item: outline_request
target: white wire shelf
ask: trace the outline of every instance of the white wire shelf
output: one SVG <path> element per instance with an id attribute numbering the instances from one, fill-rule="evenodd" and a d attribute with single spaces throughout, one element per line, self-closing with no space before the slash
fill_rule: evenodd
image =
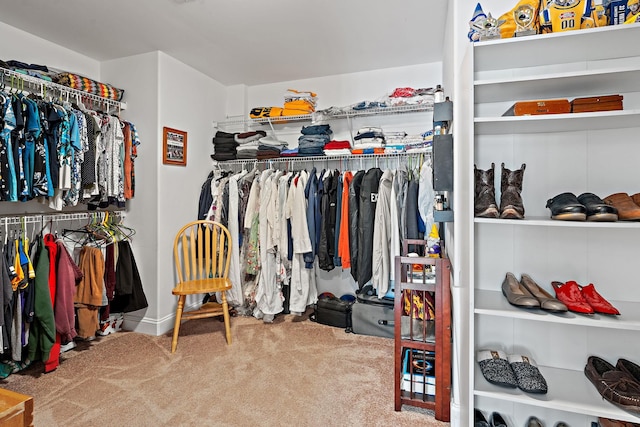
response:
<path id="1" fill-rule="evenodd" d="M 0 224 L 5 226 L 26 223 L 26 224 L 37 223 L 42 223 L 51 221 L 55 222 L 59 222 L 79 220 L 87 220 L 96 217 L 101 217 L 108 213 L 122 219 L 124 216 L 124 211 L 120 210 L 97 210 L 95 211 L 78 212 L 68 213 L 32 213 L 5 215 L 0 216 Z"/>
<path id="2" fill-rule="evenodd" d="M 254 119 L 241 117 L 230 117 L 223 121 L 218 122 L 214 122 L 214 127 L 226 127 L 242 125 L 252 126 L 285 124 L 295 122 L 316 122 L 340 119 L 346 119 L 369 116 L 382 115 L 390 115 L 433 111 L 433 102 L 425 102 L 420 104 L 403 105 L 372 108 L 360 110 L 343 110 L 333 113 L 324 113 L 320 111 L 308 114 L 302 115 L 259 118 Z"/>
<path id="3" fill-rule="evenodd" d="M 77 100 L 89 99 L 99 105 L 107 105 L 108 109 L 113 108 L 120 110 L 126 109 L 126 103 L 103 97 L 87 92 L 71 88 L 67 86 L 52 82 L 12 70 L 0 67 L 0 80 L 6 89 L 15 90 L 30 94 L 28 93 L 40 94 L 44 96 L 51 96 L 55 98 L 60 98 L 68 101 L 71 96 Z M 21 82 L 28 83 L 26 89 Z M 35 85 L 36 91 L 30 89 Z M 13 82 L 17 86 L 11 87 Z"/>

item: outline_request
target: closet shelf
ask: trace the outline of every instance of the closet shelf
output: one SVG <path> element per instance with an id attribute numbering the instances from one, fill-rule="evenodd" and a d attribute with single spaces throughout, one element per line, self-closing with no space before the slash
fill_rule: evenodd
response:
<path id="1" fill-rule="evenodd" d="M 590 316 L 577 314 L 572 312 L 552 314 L 538 309 L 527 310 L 512 306 L 500 291 L 482 290 L 475 290 L 476 307 L 473 312 L 477 315 L 482 315 L 513 318 L 569 325 L 585 326 L 591 328 L 606 328 L 635 331 L 640 329 L 640 303 L 624 301 L 610 301 L 622 314 L 618 316 L 611 316 L 596 314 Z"/>
<path id="2" fill-rule="evenodd" d="M 299 122 L 322 122 L 330 120 L 345 119 L 381 115 L 391 115 L 433 111 L 433 103 L 423 103 L 421 104 L 403 105 L 378 108 L 373 108 L 361 110 L 341 111 L 334 113 L 325 114 L 320 111 L 303 115 L 262 118 L 253 119 L 240 117 L 227 119 L 219 122 L 214 122 L 214 127 L 225 127 L 243 125 L 253 126 L 268 125 L 275 125 Z"/>
<path id="3" fill-rule="evenodd" d="M 630 221 L 604 222 L 580 221 L 569 221 L 553 220 L 548 217 L 526 217 L 522 220 L 503 219 L 481 218 L 474 218 L 475 224 L 493 224 L 502 226 L 506 225 L 521 226 L 540 226 L 551 227 L 574 228 L 595 228 L 599 229 L 603 228 L 620 229 L 636 229 L 640 228 L 640 222 Z"/>
<path id="4" fill-rule="evenodd" d="M 623 421 L 638 422 L 638 418 L 632 414 L 623 410 L 604 400 L 587 378 L 582 371 L 572 370 L 542 366 L 538 366 L 548 385 L 548 393 L 544 395 L 537 395 L 525 393 L 519 389 L 511 389 L 490 384 L 483 376 L 476 362 L 474 367 L 476 388 L 473 393 L 477 396 L 482 396 L 549 409 L 553 409 L 598 417 L 604 417 Z"/>
<path id="5" fill-rule="evenodd" d="M 126 109 L 126 103 L 107 98 L 59 84 L 21 73 L 0 66 L 1 80 L 7 88 L 11 89 L 11 77 L 17 86 L 22 80 L 28 84 L 27 88 L 20 87 L 16 86 L 12 89 L 26 93 L 46 93 L 43 88 L 57 92 L 57 97 L 68 99 L 70 96 L 78 99 L 87 98 L 99 104 L 106 104 L 110 107 L 116 108 L 120 110 Z M 30 90 L 31 85 L 36 85 L 37 92 Z"/>
<path id="6" fill-rule="evenodd" d="M 474 135 L 493 135 L 535 133 L 546 133 L 623 128 L 636 127 L 640 119 L 640 110 L 636 109 L 619 110 L 600 112 L 557 114 L 525 116 L 483 117 L 475 117 L 474 122 Z"/>
<path id="7" fill-rule="evenodd" d="M 637 40 L 640 35 L 640 25 L 617 25 L 574 31 L 570 31 L 536 35 L 532 37 L 518 37 L 474 43 L 475 54 L 474 61 L 474 69 L 484 72 L 507 69 L 512 69 L 560 64 L 574 63 L 631 57 L 640 55 L 640 45 L 626 41 Z M 475 71 L 476 80 L 480 78 L 479 72 Z M 600 49 L 596 46 L 607 46 L 606 49 Z"/>
<path id="8" fill-rule="evenodd" d="M 406 159 L 407 157 L 424 155 L 431 156 L 431 148 L 422 151 L 397 153 L 387 154 L 370 154 L 354 155 L 332 156 L 302 156 L 280 157 L 269 159 L 248 159 L 221 161 L 213 162 L 219 167 L 241 165 L 264 164 L 298 163 L 329 162 L 343 162 L 354 163 L 360 161 L 382 160 L 384 161 L 396 159 Z"/>

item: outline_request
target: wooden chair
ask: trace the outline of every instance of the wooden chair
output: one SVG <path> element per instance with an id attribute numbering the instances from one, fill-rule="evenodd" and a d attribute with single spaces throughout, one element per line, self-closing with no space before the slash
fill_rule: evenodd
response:
<path id="1" fill-rule="evenodd" d="M 228 229 L 219 223 L 207 220 L 199 220 L 188 223 L 181 228 L 176 235 L 173 248 L 175 265 L 177 276 L 177 283 L 171 293 L 178 296 L 178 301 L 171 348 L 172 353 L 176 351 L 180 326 L 183 319 L 192 319 L 214 317 L 223 315 L 226 335 L 227 344 L 231 344 L 230 319 L 226 291 L 232 289 L 232 284 L 228 277 L 232 240 Z M 220 292 L 221 302 L 206 302 L 198 309 L 187 311 L 183 311 L 187 295 L 215 293 Z"/>

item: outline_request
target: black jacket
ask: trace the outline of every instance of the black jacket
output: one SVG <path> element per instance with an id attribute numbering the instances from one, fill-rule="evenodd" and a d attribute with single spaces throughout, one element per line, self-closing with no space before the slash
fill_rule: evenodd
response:
<path id="1" fill-rule="evenodd" d="M 373 243 L 374 221 L 380 179 L 382 175 L 382 170 L 378 168 L 372 168 L 367 171 L 362 180 L 360 194 L 358 232 L 359 251 L 358 256 L 358 285 L 360 289 L 372 278 L 372 263 Z"/>
<path id="2" fill-rule="evenodd" d="M 339 177 L 337 170 L 332 173 L 326 173 L 323 182 L 323 192 L 321 198 L 321 228 L 318 251 L 319 267 L 326 271 L 332 271 L 335 267 L 333 260 L 335 253 L 335 242 L 336 212 L 337 196 Z"/>
<path id="3" fill-rule="evenodd" d="M 358 276 L 358 232 L 359 212 L 360 190 L 361 185 L 365 172 L 363 171 L 358 171 L 354 176 L 350 184 L 349 191 L 349 239 L 351 266 L 351 275 L 357 282 Z"/>

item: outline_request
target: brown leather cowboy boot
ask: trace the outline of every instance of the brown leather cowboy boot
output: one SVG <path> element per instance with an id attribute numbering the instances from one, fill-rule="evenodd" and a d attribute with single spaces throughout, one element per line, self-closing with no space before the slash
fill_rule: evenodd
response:
<path id="1" fill-rule="evenodd" d="M 520 169 L 512 171 L 506 168 L 504 163 L 502 163 L 501 184 L 500 218 L 503 219 L 523 219 L 525 212 L 521 195 L 522 190 L 523 178 L 526 165 L 523 163 Z"/>
<path id="2" fill-rule="evenodd" d="M 491 162 L 491 168 L 486 170 L 487 171 L 479 169 L 474 164 L 475 186 L 474 211 L 474 217 L 494 218 L 498 218 L 499 214 L 496 201 L 494 183 L 495 164 Z"/>

